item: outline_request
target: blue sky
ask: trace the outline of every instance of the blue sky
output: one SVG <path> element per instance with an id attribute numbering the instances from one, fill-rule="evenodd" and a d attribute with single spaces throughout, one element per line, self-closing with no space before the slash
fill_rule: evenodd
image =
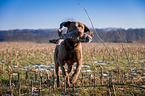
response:
<path id="1" fill-rule="evenodd" d="M 95 28 L 105 28 L 109 27 L 122 28 L 145 28 L 145 0 L 0 0 L 0 30 L 19 29 L 41 29 L 58 28 L 60 23 L 67 20 L 73 20 L 81 22 L 85 24 L 89 27 L 91 28 L 91 24 L 85 12 L 82 7 L 78 4 L 78 2 L 82 4 L 85 7 L 89 14 L 91 18 Z"/>

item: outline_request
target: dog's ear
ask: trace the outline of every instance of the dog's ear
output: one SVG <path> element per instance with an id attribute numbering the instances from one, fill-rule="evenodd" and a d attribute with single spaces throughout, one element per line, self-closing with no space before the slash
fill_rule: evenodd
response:
<path id="1" fill-rule="evenodd" d="M 65 21 L 67 22 L 63 22 L 60 24 L 60 28 L 62 28 L 64 25 L 64 27 L 68 27 L 70 25 L 71 21 Z"/>
<path id="2" fill-rule="evenodd" d="M 89 32 L 91 36 L 94 36 L 92 31 L 85 25 L 83 26 L 85 26 L 84 31 L 85 32 Z"/>
<path id="3" fill-rule="evenodd" d="M 66 27 L 68 27 L 70 25 L 71 21 L 65 21 L 67 22 L 62 22 L 60 25 L 60 27 L 57 32 L 59 37 L 62 35 L 62 30 L 61 30 L 63 26 Z"/>

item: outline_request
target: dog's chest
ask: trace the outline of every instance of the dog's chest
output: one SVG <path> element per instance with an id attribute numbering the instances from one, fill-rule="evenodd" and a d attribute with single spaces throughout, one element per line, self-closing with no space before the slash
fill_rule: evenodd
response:
<path id="1" fill-rule="evenodd" d="M 71 52 L 68 52 L 65 58 L 66 63 L 67 61 L 76 62 L 78 56 L 77 52 L 73 51 L 69 51 Z"/>

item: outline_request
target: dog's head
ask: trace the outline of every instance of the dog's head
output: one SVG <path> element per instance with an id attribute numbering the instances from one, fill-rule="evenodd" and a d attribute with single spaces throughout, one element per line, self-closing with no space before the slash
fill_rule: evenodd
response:
<path id="1" fill-rule="evenodd" d="M 76 37 L 82 37 L 83 36 L 85 32 L 89 32 L 91 36 L 93 36 L 93 32 L 85 25 L 83 23 L 72 21 L 68 21 L 64 22 L 60 24 L 60 28 L 59 28 L 60 30 L 63 26 L 68 28 L 67 33 L 72 32 L 73 32 Z"/>
<path id="2" fill-rule="evenodd" d="M 67 37 L 64 41 L 63 45 L 65 45 L 65 48 L 68 50 L 74 49 L 78 44 L 78 40 L 75 40 L 71 38 Z"/>

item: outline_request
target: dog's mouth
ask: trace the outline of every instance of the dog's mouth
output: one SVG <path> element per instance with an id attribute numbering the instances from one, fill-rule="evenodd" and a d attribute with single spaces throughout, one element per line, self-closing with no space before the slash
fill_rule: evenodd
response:
<path id="1" fill-rule="evenodd" d="M 82 37 L 83 35 L 83 33 L 79 31 L 78 32 L 77 31 L 75 35 L 77 36 L 75 37 Z"/>
<path id="2" fill-rule="evenodd" d="M 77 38 L 67 38 L 67 40 L 70 44 L 75 45 L 75 43 L 78 43 L 79 39 Z"/>
<path id="3" fill-rule="evenodd" d="M 78 32 L 78 35 L 81 36 L 82 36 L 82 32 Z"/>

